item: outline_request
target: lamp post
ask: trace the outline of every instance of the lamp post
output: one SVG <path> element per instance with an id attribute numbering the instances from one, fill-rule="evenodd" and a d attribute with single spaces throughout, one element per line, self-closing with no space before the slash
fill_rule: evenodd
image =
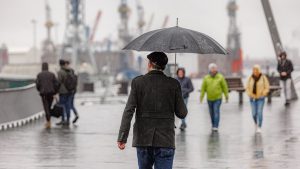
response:
<path id="1" fill-rule="evenodd" d="M 34 19 L 32 19 L 31 22 L 33 26 L 33 50 L 32 48 L 34 57 L 36 60 L 36 47 L 37 49 L 36 42 L 37 34 L 36 27 L 37 21 Z"/>

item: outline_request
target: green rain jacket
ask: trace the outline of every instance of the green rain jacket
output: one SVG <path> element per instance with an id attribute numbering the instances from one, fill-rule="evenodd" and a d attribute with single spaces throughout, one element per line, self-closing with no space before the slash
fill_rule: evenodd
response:
<path id="1" fill-rule="evenodd" d="M 222 94 L 223 92 L 227 101 L 228 97 L 228 86 L 226 81 L 223 75 L 219 73 L 218 72 L 215 76 L 207 75 L 205 76 L 202 84 L 200 101 L 202 102 L 206 92 L 207 94 L 207 100 L 212 101 L 219 100 L 217 99 L 222 99 Z"/>

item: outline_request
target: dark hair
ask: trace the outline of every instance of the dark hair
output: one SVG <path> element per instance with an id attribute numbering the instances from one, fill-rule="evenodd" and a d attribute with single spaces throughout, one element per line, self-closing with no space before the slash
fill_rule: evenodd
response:
<path id="1" fill-rule="evenodd" d="M 151 61 L 150 62 L 150 63 L 153 67 L 154 69 L 159 70 L 164 70 L 166 66 L 160 66 L 156 64 Z"/>
<path id="2" fill-rule="evenodd" d="M 62 59 L 61 60 L 60 58 L 59 63 L 60 66 L 64 66 L 66 63 L 66 61 Z"/>
<path id="3" fill-rule="evenodd" d="M 70 64 L 70 61 L 69 60 L 65 60 L 65 64 Z"/>
<path id="4" fill-rule="evenodd" d="M 279 55 L 279 57 L 283 57 L 283 56 L 287 57 L 287 53 L 285 52 L 281 52 Z"/>
<path id="5" fill-rule="evenodd" d="M 47 62 L 43 62 L 42 65 L 42 71 L 48 71 L 49 67 Z"/>
<path id="6" fill-rule="evenodd" d="M 185 77 L 185 70 L 182 66 L 181 68 L 178 68 L 176 73 L 178 76 L 180 70 L 181 71 L 182 71 Z"/>

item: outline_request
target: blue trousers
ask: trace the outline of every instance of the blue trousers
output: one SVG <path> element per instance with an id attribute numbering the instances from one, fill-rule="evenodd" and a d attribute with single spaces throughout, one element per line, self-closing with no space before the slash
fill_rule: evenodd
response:
<path id="1" fill-rule="evenodd" d="M 184 98 L 184 102 L 187 107 L 188 102 L 188 98 Z M 183 119 L 182 120 L 182 124 L 186 124 L 186 118 L 185 118 Z"/>
<path id="2" fill-rule="evenodd" d="M 212 127 L 217 128 L 219 127 L 220 115 L 220 108 L 222 101 L 221 99 L 217 99 L 219 100 L 211 101 L 208 100 L 208 103 L 209 111 L 211 119 Z"/>
<path id="3" fill-rule="evenodd" d="M 62 121 L 68 120 L 66 121 L 69 122 L 70 118 L 71 100 L 72 102 L 71 98 L 71 94 L 62 94 L 64 95 L 60 95 L 59 98 L 59 103 L 62 107 L 63 105 L 64 112 L 62 116 Z"/>
<path id="4" fill-rule="evenodd" d="M 78 113 L 74 105 L 75 93 L 73 94 L 71 94 L 70 98 L 71 96 L 70 100 L 71 98 L 70 109 L 71 110 L 72 110 L 76 117 L 77 115 L 78 117 Z"/>
<path id="5" fill-rule="evenodd" d="M 173 148 L 164 148 L 146 147 L 137 147 L 137 153 L 138 163 L 139 169 L 152 169 L 154 165 L 154 169 L 172 169 L 175 151 Z"/>
<path id="6" fill-rule="evenodd" d="M 258 127 L 261 127 L 262 126 L 263 116 L 263 109 L 265 101 L 265 99 L 264 97 L 257 99 L 250 99 L 251 106 L 253 119 L 255 123 L 256 125 L 257 123 Z"/>

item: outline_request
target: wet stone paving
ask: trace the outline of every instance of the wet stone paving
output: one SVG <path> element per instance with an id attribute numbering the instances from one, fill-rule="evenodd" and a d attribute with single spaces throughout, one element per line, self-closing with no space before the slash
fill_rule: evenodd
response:
<path id="1" fill-rule="evenodd" d="M 238 105 L 238 94 L 234 92 L 230 94 L 230 103 L 222 103 L 220 129 L 218 133 L 212 133 L 210 123 L 207 105 L 199 103 L 199 92 L 195 91 L 190 97 L 188 106 L 189 114 L 187 118 L 188 126 L 187 130 L 183 133 L 176 129 L 176 152 L 174 166 L 175 169 L 198 169 L 202 168 L 219 169 L 247 169 L 251 168 L 268 169 L 281 169 L 285 168 L 294 169 L 300 168 L 300 113 L 299 111 L 300 101 L 295 102 L 287 108 L 283 106 L 284 102 L 281 98 L 274 98 L 272 104 L 266 104 L 264 111 L 263 129 L 261 134 L 255 134 L 254 124 L 252 120 L 249 102 L 245 96 L 243 105 Z M 132 135 L 130 135 L 128 145 L 124 151 L 117 150 L 116 141 L 123 109 L 125 104 L 121 102 L 116 102 L 108 104 L 89 104 L 81 105 L 81 101 L 80 97 L 76 102 L 80 115 L 79 124 L 64 128 L 54 126 L 51 130 L 43 129 L 44 119 L 35 122 L 22 127 L 0 132 L 0 169 L 51 169 L 55 168 L 62 169 L 131 169 L 138 168 L 135 149 L 131 147 Z M 126 100 L 123 96 L 121 99 Z M 175 123 L 179 124 L 179 120 Z M 53 123 L 58 120 L 53 120 Z"/>

